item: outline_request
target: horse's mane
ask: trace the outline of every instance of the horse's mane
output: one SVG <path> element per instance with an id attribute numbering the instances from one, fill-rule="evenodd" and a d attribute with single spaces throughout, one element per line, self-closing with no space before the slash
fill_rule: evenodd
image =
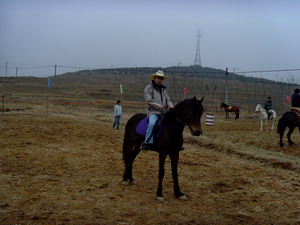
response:
<path id="1" fill-rule="evenodd" d="M 166 122 L 176 118 L 176 116 L 179 116 L 180 114 L 188 104 L 191 100 L 192 99 L 188 99 L 184 100 L 180 102 L 173 108 L 169 109 L 170 110 L 166 113 L 165 113 L 164 117 L 164 121 Z"/>
<path id="2" fill-rule="evenodd" d="M 200 100 L 192 99 L 187 99 L 178 103 L 175 107 L 170 109 L 164 116 L 164 121 L 167 122 L 176 118 L 176 117 L 180 117 L 190 104 L 193 100 L 195 100 L 195 104 L 201 104 Z M 199 110 L 202 110 L 203 112 L 203 108 Z"/>

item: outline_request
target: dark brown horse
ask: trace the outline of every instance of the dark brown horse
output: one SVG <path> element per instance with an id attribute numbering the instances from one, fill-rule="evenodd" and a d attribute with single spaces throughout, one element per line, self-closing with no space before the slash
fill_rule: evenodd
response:
<path id="1" fill-rule="evenodd" d="M 235 119 L 238 119 L 239 117 L 239 107 L 235 106 L 228 105 L 224 103 L 221 103 L 221 106 L 219 107 L 224 108 L 225 114 L 226 112 L 225 118 L 228 119 L 229 119 L 229 112 L 234 112 L 236 116 Z"/>
<path id="2" fill-rule="evenodd" d="M 283 141 L 283 136 L 286 128 L 288 127 L 289 129 L 287 136 L 289 145 L 293 145 L 294 143 L 291 139 L 291 135 L 296 127 L 298 127 L 300 134 L 300 119 L 296 113 L 292 112 L 285 112 L 279 120 L 278 122 L 277 131 L 280 135 L 280 146 L 282 147 L 284 146 Z"/>
<path id="3" fill-rule="evenodd" d="M 159 170 L 158 179 L 157 198 L 160 202 L 164 200 L 162 188 L 162 184 L 164 176 L 164 166 L 166 157 L 169 156 L 171 160 L 171 164 L 174 187 L 174 193 L 175 197 L 183 200 L 187 200 L 187 198 L 181 191 L 179 186 L 177 169 L 179 157 L 179 151 L 182 150 L 183 140 L 183 135 L 184 127 L 188 126 L 192 135 L 198 136 L 202 133 L 201 124 L 201 118 L 203 111 L 202 100 L 197 100 L 195 96 L 194 98 L 185 100 L 179 103 L 172 109 L 163 115 L 163 127 L 159 135 L 155 140 L 156 151 L 159 153 Z M 133 163 L 136 157 L 141 152 L 140 147 L 145 138 L 145 137 L 136 132 L 136 128 L 140 121 L 146 117 L 146 114 L 136 114 L 130 118 L 126 124 L 123 145 L 123 158 L 125 165 L 125 170 L 123 178 L 123 185 L 131 185 L 133 181 L 132 171 Z"/>

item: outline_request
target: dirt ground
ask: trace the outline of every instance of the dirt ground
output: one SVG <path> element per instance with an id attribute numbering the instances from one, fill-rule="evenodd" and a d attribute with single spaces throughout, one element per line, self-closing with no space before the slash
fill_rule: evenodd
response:
<path id="1" fill-rule="evenodd" d="M 123 173 L 122 146 L 125 118 L 120 130 L 113 130 L 111 114 L 102 115 L 95 119 L 55 114 L 44 115 L 25 113 L 10 113 L 0 116 L 0 224 L 150 224 L 268 224 L 300 224 L 300 136 L 298 131 L 294 131 L 293 138 L 297 145 L 280 148 L 278 136 L 275 131 L 259 132 L 259 120 L 217 120 L 212 128 L 203 126 L 204 134 L 199 137 L 192 137 L 186 129 L 184 149 L 180 154 L 179 171 L 179 180 L 182 190 L 188 197 L 189 201 L 182 201 L 173 197 L 171 172 L 169 160 L 167 160 L 164 184 L 165 202 L 157 202 L 156 195 L 158 164 L 158 155 L 154 152 L 141 152 L 135 161 L 133 173 L 135 180 L 135 185 L 124 187 L 121 183 Z"/>

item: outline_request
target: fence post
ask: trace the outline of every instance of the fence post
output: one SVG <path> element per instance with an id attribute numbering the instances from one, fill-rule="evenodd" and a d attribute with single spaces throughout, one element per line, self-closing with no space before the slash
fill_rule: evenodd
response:
<path id="1" fill-rule="evenodd" d="M 4 95 L 2 95 L 2 115 L 4 115 Z"/>
<path id="2" fill-rule="evenodd" d="M 89 117 L 92 118 L 92 104 L 93 103 L 89 102 Z"/>
<path id="3" fill-rule="evenodd" d="M 228 104 L 228 68 L 226 68 L 226 82 L 225 87 L 226 85 L 225 89 L 226 87 L 225 94 L 225 103 Z"/>
<path id="4" fill-rule="evenodd" d="M 48 97 L 47 95 L 46 102 L 46 112 L 48 117 L 48 106 L 49 108 L 48 104 L 49 100 L 48 102 Z"/>

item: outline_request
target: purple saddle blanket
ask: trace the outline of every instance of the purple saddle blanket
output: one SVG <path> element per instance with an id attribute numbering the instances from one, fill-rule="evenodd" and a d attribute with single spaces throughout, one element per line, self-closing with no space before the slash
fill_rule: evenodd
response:
<path id="1" fill-rule="evenodd" d="M 147 117 L 143 119 L 138 123 L 138 125 L 136 127 L 136 131 L 139 135 L 144 136 L 146 136 L 146 132 L 148 124 L 148 121 Z M 156 135 L 155 137 L 157 138 L 159 135 L 161 131 L 163 126 L 162 125 L 161 121 L 159 120 L 158 120 L 155 126 L 153 131 Z"/>

